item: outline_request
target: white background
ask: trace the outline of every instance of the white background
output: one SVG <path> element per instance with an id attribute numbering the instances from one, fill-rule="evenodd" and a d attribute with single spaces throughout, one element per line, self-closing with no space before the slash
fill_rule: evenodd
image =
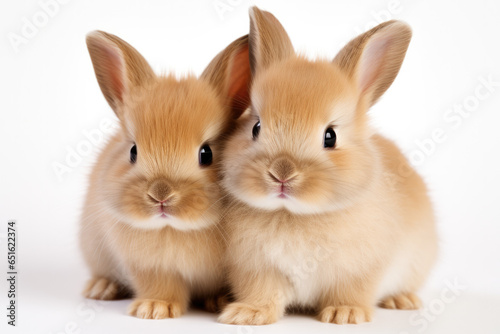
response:
<path id="1" fill-rule="evenodd" d="M 126 315 L 127 301 L 93 304 L 79 295 L 88 274 L 78 251 L 77 227 L 88 175 L 99 145 L 91 145 L 93 150 L 70 168 L 71 172 L 58 177 L 53 168 L 54 163 L 66 164 L 69 152 L 85 145 L 86 138 L 83 132 L 98 129 L 102 119 L 116 120 L 98 88 L 85 43 L 85 34 L 96 28 L 118 35 L 138 49 L 158 72 L 173 71 L 179 75 L 189 72 L 200 73 L 213 56 L 234 39 L 248 32 L 248 7 L 254 3 L 248 0 L 158 1 L 95 1 L 71 0 L 44 22 L 41 5 L 35 0 L 4 2 L 0 14 L 0 144 L 0 194 L 1 254 L 6 254 L 5 234 L 7 219 L 16 219 L 18 226 L 19 277 L 18 288 L 18 327 L 12 332 L 41 333 L 72 333 L 74 326 L 79 333 L 143 332 L 288 333 L 304 331 L 327 332 L 433 333 L 462 332 L 500 333 L 500 327 L 500 157 L 500 87 L 480 87 L 482 78 L 500 82 L 500 2 L 493 0 L 462 1 L 400 0 L 396 6 L 393 0 L 339 1 L 256 1 L 257 5 L 274 13 L 286 28 L 296 48 L 310 56 L 333 57 L 344 43 L 379 20 L 394 18 L 407 21 L 413 28 L 414 36 L 400 74 L 385 96 L 371 111 L 373 122 L 382 133 L 395 140 L 415 164 L 428 183 L 435 204 L 441 240 L 441 257 L 423 293 L 425 312 L 377 310 L 373 323 L 356 326 L 325 325 L 307 316 L 289 316 L 272 326 L 243 328 L 216 324 L 214 315 L 193 311 L 181 319 L 154 321 L 139 320 Z M 14 34 L 21 36 L 26 20 L 33 23 L 35 18 L 41 26 L 16 49 L 8 39 Z M 442 129 L 446 139 L 423 152 L 416 142 L 429 141 L 436 129 Z M 1 329 L 6 328 L 6 280 L 1 278 Z M 471 110 L 467 117 L 450 120 L 449 108 L 465 104 Z M 455 282 L 461 287 L 450 294 L 446 285 Z M 214 7 L 226 3 L 230 10 L 220 13 Z M 0 255 L 3 269 L 6 256 Z M 442 292 L 454 300 L 443 299 Z"/>

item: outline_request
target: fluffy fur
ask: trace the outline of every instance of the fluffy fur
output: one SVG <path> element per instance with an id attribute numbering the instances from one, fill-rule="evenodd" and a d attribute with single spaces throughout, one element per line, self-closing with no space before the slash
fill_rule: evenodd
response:
<path id="1" fill-rule="evenodd" d="M 227 306 L 218 320 L 225 324 L 260 325 L 276 322 L 288 308 L 296 306 L 315 310 L 320 321 L 341 324 L 369 321 L 376 303 L 388 308 L 413 309 L 421 304 L 414 293 L 421 287 L 436 258 L 437 242 L 433 212 L 424 182 L 413 170 L 399 150 L 391 141 L 375 133 L 368 123 L 367 111 L 393 82 L 400 68 L 411 37 L 411 31 L 405 23 L 394 21 L 383 23 L 350 42 L 333 61 L 310 61 L 296 55 L 284 29 L 272 14 L 252 7 L 249 51 L 251 67 L 254 78 L 251 91 L 251 108 L 239 119 L 239 128 L 229 141 L 224 152 L 223 187 L 233 197 L 226 218 L 230 243 L 228 251 L 229 280 L 237 301 Z M 325 149 L 323 145 L 325 130 L 331 126 L 337 134 L 337 143 L 333 149 Z M 258 120 L 261 124 L 260 136 L 252 139 L 252 129 Z"/>
<path id="2" fill-rule="evenodd" d="M 179 316 L 186 311 L 191 298 L 210 298 L 221 292 L 224 286 L 222 259 L 226 243 L 218 225 L 222 211 L 217 166 L 222 152 L 222 136 L 242 111 L 237 102 L 246 98 L 248 80 L 240 80 L 246 73 L 238 68 L 239 58 L 248 60 L 248 44 L 246 35 L 233 42 L 213 60 L 199 79 L 191 76 L 178 80 L 170 76 L 156 76 L 144 58 L 131 46 L 117 37 L 103 32 L 91 32 L 87 38 L 87 44 L 99 84 L 106 99 L 120 120 L 121 129 L 109 142 L 100 155 L 90 177 L 90 183 L 81 221 L 81 248 L 93 276 L 84 292 L 85 297 L 97 299 L 115 299 L 131 293 L 135 298 L 129 310 L 130 314 L 142 318 L 155 319 Z M 199 166 L 199 149 L 208 143 L 213 153 L 213 165 Z M 132 162 L 129 153 L 134 144 L 137 149 L 137 160 Z"/>

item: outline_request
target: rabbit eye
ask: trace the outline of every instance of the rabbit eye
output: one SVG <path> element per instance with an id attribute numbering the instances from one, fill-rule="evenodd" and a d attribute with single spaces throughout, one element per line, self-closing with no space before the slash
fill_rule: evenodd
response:
<path id="1" fill-rule="evenodd" d="M 131 149 L 130 152 L 130 161 L 131 163 L 135 163 L 137 159 L 137 148 L 135 144 L 134 144 Z"/>
<path id="2" fill-rule="evenodd" d="M 260 125 L 260 121 L 258 121 L 254 126 L 252 130 L 253 139 L 255 140 L 259 136 L 261 124 Z"/>
<path id="3" fill-rule="evenodd" d="M 207 166 L 211 164 L 212 162 L 213 156 L 212 151 L 209 145 L 205 145 L 201 147 L 199 153 L 199 164 L 202 166 Z"/>
<path id="4" fill-rule="evenodd" d="M 324 147 L 327 148 L 334 148 L 334 147 L 336 143 L 336 136 L 337 138 L 335 131 L 330 127 L 325 131 L 324 138 Z"/>

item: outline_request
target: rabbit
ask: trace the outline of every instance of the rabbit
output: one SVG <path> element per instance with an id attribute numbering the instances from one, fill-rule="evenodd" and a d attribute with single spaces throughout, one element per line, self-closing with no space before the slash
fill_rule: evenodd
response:
<path id="1" fill-rule="evenodd" d="M 421 303 L 416 294 L 428 275 L 437 257 L 437 236 L 432 206 L 423 180 L 412 168 L 395 144 L 374 131 L 369 125 L 367 111 L 390 86 L 399 71 L 411 38 L 411 30 L 406 23 L 388 20 L 349 42 L 332 61 L 319 60 L 311 61 L 295 53 L 288 35 L 277 19 L 271 13 L 252 7 L 250 12 L 249 55 L 253 82 L 250 91 L 250 107 L 239 118 L 237 128 L 226 144 L 222 160 L 222 187 L 230 196 L 225 223 L 229 243 L 227 253 L 228 278 L 235 300 L 223 309 L 217 321 L 228 324 L 259 325 L 274 323 L 288 310 L 311 310 L 322 323 L 353 324 L 371 321 L 375 305 L 395 309 L 417 309 Z"/>
<path id="2" fill-rule="evenodd" d="M 83 293 L 86 298 L 109 300 L 130 296 L 134 297 L 128 311 L 131 315 L 146 319 L 175 318 L 185 313 L 191 300 L 211 299 L 224 292 L 225 283 L 223 257 L 226 244 L 220 225 L 222 210 L 221 192 L 218 182 L 220 161 L 225 133 L 232 128 L 232 123 L 246 107 L 244 103 L 248 100 L 248 79 L 250 72 L 248 61 L 248 37 L 244 36 L 236 40 L 215 57 L 199 78 L 190 75 L 181 79 L 170 76 L 157 76 L 142 56 L 131 46 L 116 36 L 99 31 L 89 33 L 86 41 L 98 82 L 104 96 L 119 120 L 120 129 L 109 141 L 100 154 L 90 176 L 90 182 L 81 220 L 80 242 L 84 257 L 92 275 Z"/>

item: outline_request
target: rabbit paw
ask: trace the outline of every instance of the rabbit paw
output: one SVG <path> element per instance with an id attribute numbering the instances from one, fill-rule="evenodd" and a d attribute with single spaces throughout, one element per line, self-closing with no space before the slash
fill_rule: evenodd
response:
<path id="1" fill-rule="evenodd" d="M 162 300 L 148 299 L 135 299 L 129 307 L 128 313 L 133 316 L 144 319 L 154 319 L 175 318 L 179 317 L 185 312 L 179 303 L 173 303 Z"/>
<path id="2" fill-rule="evenodd" d="M 93 278 L 87 282 L 86 287 L 83 292 L 83 296 L 90 299 L 105 300 L 114 300 L 118 298 L 120 290 L 120 286 L 115 282 L 108 280 L 109 279 L 98 277 L 100 278 Z"/>
<path id="3" fill-rule="evenodd" d="M 321 311 L 318 317 L 320 321 L 329 323 L 342 324 L 357 324 L 371 320 L 371 311 L 369 308 L 353 306 L 328 306 Z"/>
<path id="4" fill-rule="evenodd" d="M 229 302 L 227 296 L 223 295 L 218 295 L 220 296 L 215 296 L 208 298 L 204 301 L 204 307 L 206 311 L 213 313 L 217 313 L 219 312 L 227 306 Z"/>
<path id="5" fill-rule="evenodd" d="M 242 325 L 264 325 L 273 323 L 278 320 L 278 314 L 270 308 L 261 308 L 253 306 L 248 304 L 242 303 L 232 303 L 227 306 L 219 317 L 218 320 L 219 322 L 227 324 Z"/>
<path id="6" fill-rule="evenodd" d="M 421 306 L 421 302 L 418 296 L 412 293 L 404 293 L 395 295 L 384 298 L 379 304 L 380 307 L 389 309 L 412 310 L 419 309 Z"/>

